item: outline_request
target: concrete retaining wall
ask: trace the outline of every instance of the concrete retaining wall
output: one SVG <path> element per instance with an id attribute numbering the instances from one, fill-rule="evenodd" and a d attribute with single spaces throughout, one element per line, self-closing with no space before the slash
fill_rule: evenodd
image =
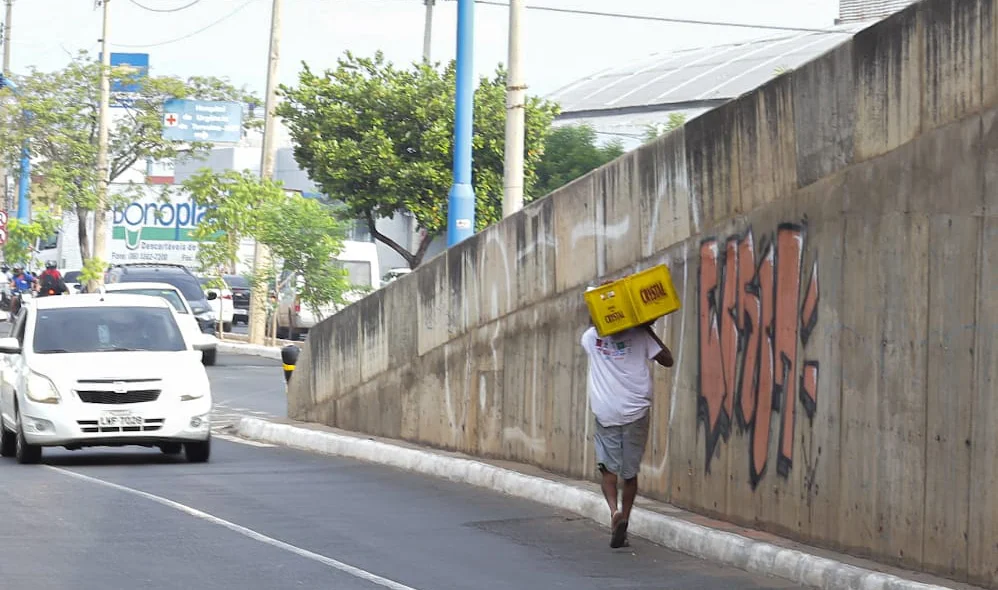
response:
<path id="1" fill-rule="evenodd" d="M 668 264 L 686 307 L 656 325 L 678 360 L 674 371 L 657 368 L 653 428 L 643 471 L 643 492 L 679 506 L 877 559 L 998 589 L 998 398 L 998 0 L 933 0 L 914 5 L 808 64 L 557 191 L 314 328 L 290 386 L 289 413 L 295 418 L 492 457 L 529 462 L 570 476 L 595 477 L 586 386 L 587 364 L 578 342 L 588 318 L 580 293 L 598 277 L 615 277 L 662 262 Z"/>

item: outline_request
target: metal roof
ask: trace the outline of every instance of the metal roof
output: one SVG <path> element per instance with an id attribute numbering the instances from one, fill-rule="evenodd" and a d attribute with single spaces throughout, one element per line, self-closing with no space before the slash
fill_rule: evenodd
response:
<path id="1" fill-rule="evenodd" d="M 650 110 L 661 108 L 712 106 L 739 96 L 760 86 L 776 75 L 779 68 L 793 69 L 808 62 L 849 39 L 852 35 L 873 24 L 868 21 L 831 27 L 820 32 L 804 32 L 733 44 L 684 50 L 652 55 L 639 61 L 601 71 L 561 88 L 547 97 L 560 103 L 564 115 L 605 111 L 609 114 L 616 112 Z"/>
<path id="2" fill-rule="evenodd" d="M 917 0 L 840 0 L 840 15 L 837 22 L 845 23 L 885 17 L 914 3 Z"/>

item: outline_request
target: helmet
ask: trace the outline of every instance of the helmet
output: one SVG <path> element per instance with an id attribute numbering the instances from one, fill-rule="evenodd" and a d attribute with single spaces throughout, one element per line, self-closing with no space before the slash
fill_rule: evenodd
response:
<path id="1" fill-rule="evenodd" d="M 57 268 L 57 264 L 55 260 L 47 260 L 45 264 L 46 269 L 55 269 Z"/>
<path id="2" fill-rule="evenodd" d="M 15 263 L 13 266 L 13 270 L 16 272 L 23 271 L 24 267 L 24 265 L 20 263 Z"/>

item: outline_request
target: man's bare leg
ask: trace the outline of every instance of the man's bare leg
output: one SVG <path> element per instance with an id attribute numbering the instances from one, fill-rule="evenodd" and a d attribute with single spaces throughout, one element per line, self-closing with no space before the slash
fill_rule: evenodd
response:
<path id="1" fill-rule="evenodd" d="M 617 475 L 603 468 L 602 475 L 601 488 L 610 510 L 611 518 L 618 512 L 618 480 Z"/>
<path id="2" fill-rule="evenodd" d="M 636 476 L 633 478 L 624 480 L 623 486 L 622 503 L 622 512 L 624 520 L 628 520 L 635 500 L 638 488 L 638 477 Z"/>

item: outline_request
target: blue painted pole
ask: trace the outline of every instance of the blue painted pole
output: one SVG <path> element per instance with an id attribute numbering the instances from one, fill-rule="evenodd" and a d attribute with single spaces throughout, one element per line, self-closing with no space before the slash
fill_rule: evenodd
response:
<path id="1" fill-rule="evenodd" d="M 456 74 L 455 126 L 453 168 L 453 183 L 449 193 L 448 206 L 447 246 L 451 247 L 473 235 L 475 226 L 475 197 L 472 181 L 473 101 L 474 95 L 473 45 L 474 39 L 474 23 L 473 18 L 474 0 L 458 0 Z"/>
<path id="2" fill-rule="evenodd" d="M 28 195 L 28 191 L 30 180 L 30 170 L 31 166 L 30 157 L 29 144 L 26 139 L 22 144 L 20 166 L 20 178 L 18 186 L 18 214 L 17 219 L 21 222 L 26 223 L 30 223 L 30 205 Z"/>
<path id="3" fill-rule="evenodd" d="M 17 219 L 22 222 L 26 223 L 30 223 L 30 205 L 28 195 L 28 188 L 30 181 L 30 169 L 31 165 L 30 156 L 29 141 L 25 140 L 22 145 L 20 164 L 20 177 L 18 185 L 18 204 Z M 13 81 L 0 74 L 0 88 L 4 87 L 9 88 L 17 97 L 19 94 L 18 87 Z M 25 111 L 24 116 L 30 119 L 30 113 Z"/>

